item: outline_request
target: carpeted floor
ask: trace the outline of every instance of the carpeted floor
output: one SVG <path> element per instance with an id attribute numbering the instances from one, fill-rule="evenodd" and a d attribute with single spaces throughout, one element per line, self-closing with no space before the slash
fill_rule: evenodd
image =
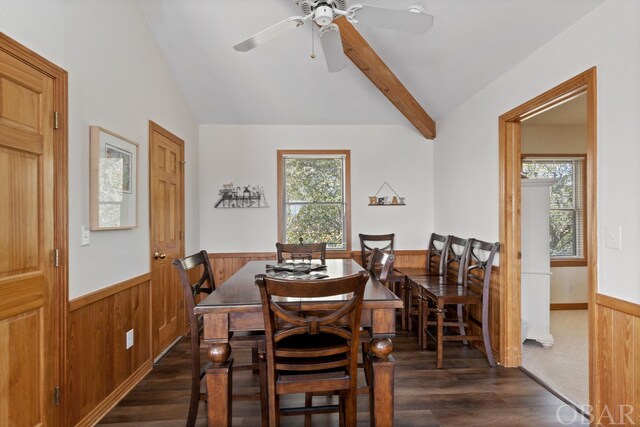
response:
<path id="1" fill-rule="evenodd" d="M 555 340 L 554 346 L 550 349 L 544 349 L 538 342 L 527 340 L 523 346 L 523 357 L 522 366 L 540 379 L 557 392 L 579 406 L 588 405 L 588 310 L 553 310 L 551 314 L 551 332 Z"/>

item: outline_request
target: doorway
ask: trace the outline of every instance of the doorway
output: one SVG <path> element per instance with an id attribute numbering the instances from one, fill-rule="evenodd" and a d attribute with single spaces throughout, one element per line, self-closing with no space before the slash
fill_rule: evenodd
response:
<path id="1" fill-rule="evenodd" d="M 593 382 L 594 377 L 593 356 L 595 343 L 594 336 L 595 308 L 595 294 L 597 287 L 596 267 L 597 263 L 597 227 L 596 208 L 597 204 L 596 181 L 596 71 L 594 67 L 502 115 L 499 121 L 500 185 L 500 236 L 501 246 L 500 277 L 501 288 L 500 301 L 501 323 L 501 363 L 508 367 L 519 367 L 522 363 L 521 330 L 521 289 L 522 255 L 521 202 L 522 198 L 521 179 L 522 152 L 521 147 L 522 122 L 571 100 L 582 94 L 586 95 L 587 121 L 587 141 L 585 161 L 586 180 L 584 240 L 588 243 L 585 254 L 587 274 L 588 326 L 589 360 L 589 401 L 593 402 L 594 391 Z"/>
<path id="2" fill-rule="evenodd" d="M 569 100 L 521 122 L 521 156 L 522 160 L 521 203 L 522 269 L 521 273 L 522 327 L 522 367 L 555 392 L 579 407 L 586 407 L 588 403 L 588 331 L 587 252 L 588 242 L 585 238 L 586 163 L 587 133 L 587 100 L 584 92 Z"/>
<path id="3" fill-rule="evenodd" d="M 0 32 L 0 197 L 7 208 L 0 210 L 0 358 L 0 425 L 64 425 L 62 392 L 65 380 L 66 327 L 68 246 L 67 221 L 67 73 Z"/>

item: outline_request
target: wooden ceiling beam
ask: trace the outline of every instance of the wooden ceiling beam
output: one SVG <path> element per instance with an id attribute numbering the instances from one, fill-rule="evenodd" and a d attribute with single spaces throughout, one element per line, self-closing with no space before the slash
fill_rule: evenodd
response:
<path id="1" fill-rule="evenodd" d="M 343 16 L 333 21 L 339 26 L 344 50 L 346 55 L 415 127 L 426 139 L 434 139 L 436 135 L 436 123 L 426 112 L 360 34 Z"/>

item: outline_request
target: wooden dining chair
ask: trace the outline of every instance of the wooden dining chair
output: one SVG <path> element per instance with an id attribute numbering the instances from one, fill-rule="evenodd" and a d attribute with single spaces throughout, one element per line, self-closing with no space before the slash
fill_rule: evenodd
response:
<path id="1" fill-rule="evenodd" d="M 369 259 L 374 248 L 377 248 L 386 253 L 392 255 L 394 254 L 395 233 L 383 234 L 364 234 L 360 233 L 359 236 L 361 248 L 361 264 L 365 269 L 369 270 Z M 405 290 L 406 281 L 404 275 L 392 269 L 385 282 L 388 288 L 404 301 L 406 297 Z M 407 329 L 406 318 L 404 307 L 401 311 L 402 316 L 400 320 L 401 329 Z"/>
<path id="2" fill-rule="evenodd" d="M 371 276 L 382 283 L 404 301 L 405 296 L 404 292 L 405 276 L 394 269 L 395 255 L 385 252 L 378 248 L 373 248 L 369 255 L 367 262 L 367 270 Z M 406 329 L 406 312 L 405 314 L 406 304 L 400 310 L 401 328 Z"/>
<path id="3" fill-rule="evenodd" d="M 426 261 L 426 268 L 416 268 L 402 269 L 401 272 L 405 274 L 404 295 L 404 303 L 405 307 L 407 328 L 408 332 L 412 332 L 414 320 L 418 330 L 417 336 L 418 344 L 422 349 L 426 347 L 425 333 L 421 328 L 424 322 L 424 314 L 423 309 L 425 304 L 422 303 L 423 298 L 420 287 L 417 282 L 427 276 L 443 276 L 445 271 L 446 259 L 442 255 L 447 252 L 449 236 L 432 233 L 428 243 Z"/>
<path id="4" fill-rule="evenodd" d="M 300 239 L 300 243 L 294 244 L 276 243 L 278 264 L 285 261 L 284 254 L 288 254 L 293 259 L 320 259 L 321 263 L 324 264 L 326 257 L 326 248 L 327 244 L 326 242 L 318 243 L 303 243 L 303 239 Z"/>
<path id="5" fill-rule="evenodd" d="M 449 236 L 440 235 L 436 233 L 432 233 L 428 242 L 426 266 L 426 275 L 444 276 L 445 272 L 447 259 L 442 254 L 446 254 L 449 244 Z"/>
<path id="6" fill-rule="evenodd" d="M 281 415 L 309 415 L 313 413 L 339 412 L 340 426 L 355 426 L 357 417 L 357 365 L 360 322 L 364 292 L 369 276 L 365 271 L 341 278 L 321 280 L 291 280 L 271 278 L 262 274 L 255 277 L 262 301 L 266 340 L 269 413 L 269 426 L 279 427 Z M 293 407 L 280 408 L 280 395 L 295 393 L 333 393 L 339 393 L 339 405 L 333 405 Z M 300 304 L 287 305 L 286 298 L 297 298 L 312 299 L 318 297 L 326 299 L 322 304 L 311 305 L 312 311 L 300 311 Z M 336 303 L 325 309 L 327 297 L 345 295 L 343 299 L 336 299 Z"/>
<path id="7" fill-rule="evenodd" d="M 392 254 L 386 253 L 378 248 L 373 248 L 369 257 L 367 270 L 372 278 L 373 277 L 384 284 L 386 283 L 393 273 L 393 265 L 396 257 Z"/>
<path id="8" fill-rule="evenodd" d="M 361 248 L 361 264 L 366 270 L 368 267 L 368 263 L 371 253 L 374 248 L 377 248 L 389 254 L 393 254 L 394 250 L 394 241 L 395 233 L 374 235 L 370 234 L 364 234 L 360 233 L 359 236 Z"/>
<path id="9" fill-rule="evenodd" d="M 195 425 L 199 401 L 206 400 L 207 395 L 206 391 L 201 391 L 204 376 L 211 363 L 209 362 L 202 367 L 200 357 L 200 350 L 207 347 L 202 342 L 203 317 L 195 314 L 194 310 L 197 298 L 202 294 L 209 294 L 215 290 L 215 283 L 213 273 L 207 252 L 203 250 L 195 254 L 181 259 L 176 259 L 172 262 L 178 273 L 185 300 L 185 305 L 189 319 L 191 344 L 191 374 L 192 380 L 189 411 L 186 426 L 191 427 Z M 258 371 L 260 378 L 260 392 L 247 395 L 233 395 L 240 400 L 261 400 L 262 422 L 263 427 L 267 426 L 266 371 L 265 356 L 266 347 L 264 333 L 260 332 L 255 333 L 235 334 L 230 341 L 231 348 L 250 348 L 252 352 L 252 363 L 245 365 L 233 365 L 234 370 L 249 370 Z M 190 277 L 195 277 L 200 273 L 200 278 L 193 283 Z"/>
<path id="10" fill-rule="evenodd" d="M 419 314 L 420 335 L 419 342 L 422 348 L 427 348 L 428 344 L 427 333 L 427 329 L 430 324 L 429 318 L 435 316 L 437 308 L 432 299 L 427 296 L 426 289 L 429 287 L 438 287 L 447 284 L 452 285 L 462 285 L 464 278 L 464 264 L 469 248 L 470 240 L 450 235 L 443 240 L 441 248 L 436 247 L 433 258 L 427 260 L 433 265 L 433 274 L 427 274 L 419 278 L 415 277 L 411 280 L 421 288 L 418 292 L 420 296 L 420 316 Z M 463 309 L 462 305 L 458 305 L 455 312 L 460 326 L 458 327 L 460 335 L 465 335 L 464 325 L 462 325 L 463 317 Z M 432 243 L 430 240 L 430 245 L 436 241 L 442 241 L 442 236 L 437 235 Z M 436 265 L 438 274 L 435 274 Z"/>
<path id="11" fill-rule="evenodd" d="M 492 351 L 489 326 L 490 281 L 494 258 L 499 249 L 499 243 L 489 243 L 474 239 L 470 239 L 460 261 L 462 266 L 459 270 L 463 280 L 424 284 L 424 294 L 435 306 L 435 320 L 428 320 L 426 326 L 436 326 L 436 336 L 427 331 L 428 336 L 436 341 L 437 349 L 437 367 L 441 369 L 443 362 L 443 342 L 448 341 L 461 341 L 465 342 L 477 340 L 483 341 L 489 365 L 494 368 L 495 363 Z M 446 319 L 446 307 L 456 305 L 457 319 Z M 460 333 L 456 335 L 444 335 L 444 327 L 457 327 Z M 481 333 L 473 333 L 472 324 L 478 326 Z"/>

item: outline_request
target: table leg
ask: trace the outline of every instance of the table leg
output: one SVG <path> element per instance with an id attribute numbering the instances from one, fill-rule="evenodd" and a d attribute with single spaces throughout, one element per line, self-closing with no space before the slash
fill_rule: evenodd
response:
<path id="1" fill-rule="evenodd" d="M 407 330 L 407 320 L 406 322 L 407 314 L 407 307 L 405 302 L 407 298 L 407 294 L 408 290 L 404 282 L 396 283 L 395 284 L 399 289 L 399 296 L 405 305 L 400 311 L 401 315 L 401 330 Z M 398 295 L 398 293 L 395 294 Z"/>
<path id="2" fill-rule="evenodd" d="M 406 295 L 404 303 L 406 304 L 404 310 L 406 319 L 405 321 L 407 326 L 407 330 L 410 334 L 413 328 L 412 327 L 411 313 L 413 301 L 412 302 L 413 296 L 413 292 L 414 290 L 412 285 L 407 278 L 405 282 Z"/>
<path id="3" fill-rule="evenodd" d="M 393 344 L 390 338 L 372 338 L 369 357 L 371 362 L 372 369 L 371 398 L 371 426 L 380 427 L 388 427 L 393 426 L 394 412 L 394 373 L 395 361 L 391 353 L 393 350 Z"/>
<path id="4" fill-rule="evenodd" d="M 231 349 L 228 343 L 217 343 L 209 345 L 208 357 L 213 362 L 213 366 L 206 370 L 207 398 L 207 424 L 210 426 L 230 427 L 232 416 L 232 374 L 233 358 L 229 358 L 231 353 Z"/>
<path id="5" fill-rule="evenodd" d="M 417 287 L 417 291 L 418 295 L 417 294 L 418 304 L 418 324 L 417 328 L 418 328 L 417 334 L 418 346 L 421 348 L 425 348 L 424 339 L 426 324 L 424 323 L 426 322 L 425 317 L 428 309 L 424 307 L 426 305 L 423 299 L 423 296 L 420 287 Z"/>
<path id="6" fill-rule="evenodd" d="M 436 311 L 437 343 L 436 356 L 437 354 L 437 368 L 442 368 L 443 360 L 443 345 L 444 327 L 444 323 L 445 311 L 444 304 L 438 299 Z"/>

